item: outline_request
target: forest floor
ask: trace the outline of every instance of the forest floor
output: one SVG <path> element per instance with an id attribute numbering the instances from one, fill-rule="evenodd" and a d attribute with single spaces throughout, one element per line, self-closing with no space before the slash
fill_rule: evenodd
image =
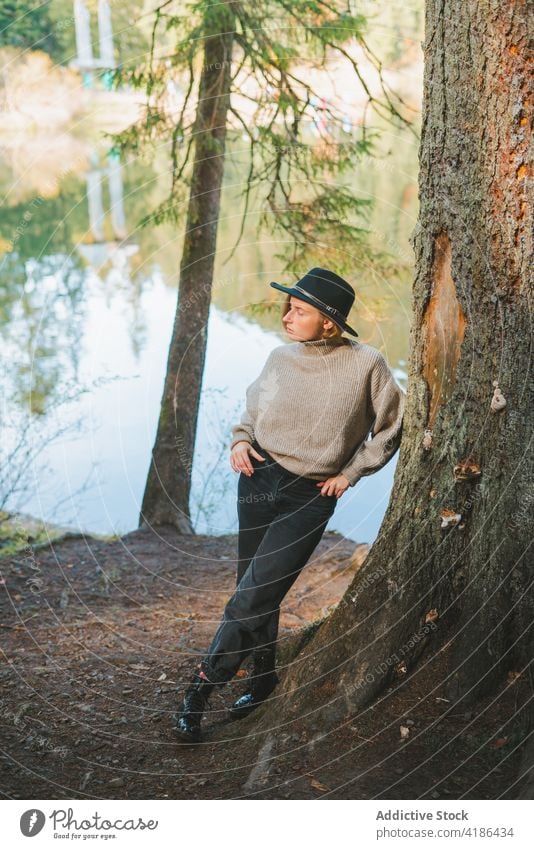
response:
<path id="1" fill-rule="evenodd" d="M 154 531 L 139 530 L 112 541 L 75 536 L 0 558 L 2 588 L 0 630 L 3 654 L 0 714 L 4 741 L 0 793 L 3 798 L 48 799 L 184 799 L 195 798 L 222 799 L 476 799 L 515 798 L 527 707 L 533 693 L 528 676 L 509 671 L 497 691 L 468 708 L 449 704 L 440 683 L 447 675 L 447 649 L 419 660 L 416 668 L 369 705 L 333 728 L 320 728 L 301 718 L 281 726 L 266 727 L 263 708 L 245 719 L 230 721 L 226 708 L 244 689 L 246 670 L 213 696 L 205 724 L 205 742 L 195 747 L 177 743 L 170 722 L 194 667 L 209 643 L 234 584 L 236 537 L 182 536 L 168 527 Z M 284 600 L 279 641 L 283 644 L 297 630 L 326 614 L 337 604 L 369 549 L 356 544 L 335 533 L 326 533 L 310 562 Z"/>

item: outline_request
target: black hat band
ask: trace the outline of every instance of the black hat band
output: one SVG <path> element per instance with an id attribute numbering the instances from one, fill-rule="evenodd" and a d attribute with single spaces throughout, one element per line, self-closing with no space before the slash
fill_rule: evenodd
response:
<path id="1" fill-rule="evenodd" d="M 340 318 L 344 321 L 346 320 L 346 316 L 342 312 L 331 306 L 324 303 L 314 296 L 307 291 L 295 284 L 292 289 L 300 292 L 306 296 L 306 297 L 315 302 L 322 311 L 326 311 L 333 316 Z"/>

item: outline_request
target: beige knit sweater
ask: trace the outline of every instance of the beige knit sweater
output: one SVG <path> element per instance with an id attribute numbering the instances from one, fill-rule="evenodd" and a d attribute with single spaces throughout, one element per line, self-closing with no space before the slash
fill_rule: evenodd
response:
<path id="1" fill-rule="evenodd" d="M 232 428 L 231 448 L 239 441 L 255 441 L 283 467 L 293 473 L 320 481 L 342 473 L 353 487 L 361 477 L 372 474 L 384 466 L 396 452 L 400 444 L 404 406 L 404 393 L 396 382 L 382 354 L 373 347 L 342 337 L 292 343 L 279 346 L 270 353 L 260 375 L 248 388 L 246 394 L 246 408 L 239 423 Z"/>

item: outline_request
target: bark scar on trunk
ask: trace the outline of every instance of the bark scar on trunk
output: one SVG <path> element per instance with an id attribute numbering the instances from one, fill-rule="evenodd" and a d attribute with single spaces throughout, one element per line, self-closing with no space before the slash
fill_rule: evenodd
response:
<path id="1" fill-rule="evenodd" d="M 439 407 L 450 400 L 456 379 L 456 371 L 467 322 L 456 292 L 456 288 L 451 272 L 451 244 L 448 235 L 443 232 L 436 237 L 434 245 L 434 258 L 432 272 L 432 293 L 423 318 L 423 373 L 429 389 L 430 399 L 427 427 L 433 428 Z"/>

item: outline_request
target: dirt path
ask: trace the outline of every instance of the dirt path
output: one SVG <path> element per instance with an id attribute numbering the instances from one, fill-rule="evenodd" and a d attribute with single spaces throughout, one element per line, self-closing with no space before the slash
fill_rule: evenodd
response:
<path id="1" fill-rule="evenodd" d="M 514 798 L 527 701 L 532 694 L 527 678 L 509 673 L 500 693 L 489 697 L 474 710 L 451 709 L 435 686 L 446 674 L 446 651 L 405 681 L 395 683 L 380 701 L 331 731 L 297 721 L 288 726 L 258 730 L 257 716 L 230 722 L 225 708 L 244 687 L 239 678 L 214 696 L 206 725 L 206 742 L 195 748 L 182 746 L 172 737 L 171 718 L 193 666 L 208 645 L 235 580 L 236 537 L 184 537 L 167 528 L 158 532 L 138 531 L 112 542 L 74 538 L 0 561 L 3 584 L 0 637 L 3 649 L 1 715 L 4 741 L 1 793 L 6 798 L 340 798 Z M 281 643 L 304 625 L 326 614 L 342 595 L 364 557 L 366 546 L 351 560 L 356 544 L 335 533 L 327 533 L 286 600 L 281 619 Z M 400 741 L 400 724 L 408 729 L 408 737 Z"/>

